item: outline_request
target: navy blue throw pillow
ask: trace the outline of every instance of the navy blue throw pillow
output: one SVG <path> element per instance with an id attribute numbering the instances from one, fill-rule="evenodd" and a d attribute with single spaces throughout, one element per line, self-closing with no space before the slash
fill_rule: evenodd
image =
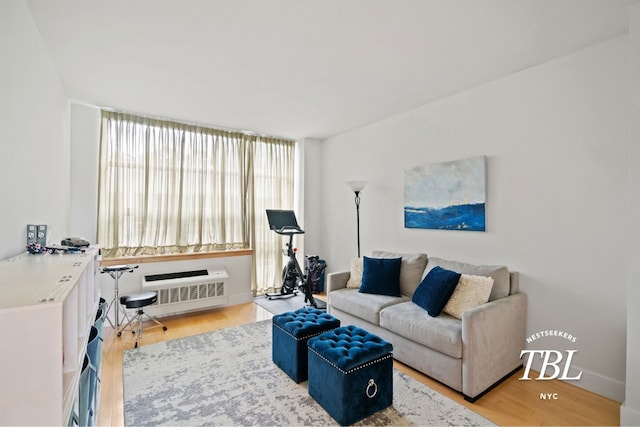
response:
<path id="1" fill-rule="evenodd" d="M 445 306 L 453 293 L 459 281 L 461 274 L 450 270 L 443 269 L 436 265 L 426 276 L 413 294 L 412 301 L 427 311 L 430 316 L 437 317 Z"/>
<path id="2" fill-rule="evenodd" d="M 400 274 L 401 258 L 371 258 L 363 256 L 363 272 L 361 284 L 359 292 L 364 293 L 376 294 L 392 296 L 401 296 L 399 280 Z"/>

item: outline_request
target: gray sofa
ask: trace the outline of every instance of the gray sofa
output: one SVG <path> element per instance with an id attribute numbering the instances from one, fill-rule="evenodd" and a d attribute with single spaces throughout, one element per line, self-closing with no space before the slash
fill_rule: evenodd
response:
<path id="1" fill-rule="evenodd" d="M 328 273 L 326 287 L 328 312 L 341 320 L 343 325 L 353 324 L 368 330 L 393 344 L 395 359 L 462 393 L 467 401 L 473 402 L 495 385 L 521 367 L 520 353 L 524 345 L 527 301 L 526 295 L 519 292 L 518 273 L 508 271 L 507 266 L 473 265 L 420 254 L 405 254 L 381 251 L 373 251 L 371 258 L 402 258 L 400 270 L 400 297 L 362 293 L 356 288 L 347 288 L 350 271 Z M 494 282 L 488 302 L 463 313 L 461 320 L 443 313 L 436 317 L 429 316 L 425 310 L 411 301 L 412 295 L 427 273 L 436 266 L 464 274 L 493 277 Z"/>

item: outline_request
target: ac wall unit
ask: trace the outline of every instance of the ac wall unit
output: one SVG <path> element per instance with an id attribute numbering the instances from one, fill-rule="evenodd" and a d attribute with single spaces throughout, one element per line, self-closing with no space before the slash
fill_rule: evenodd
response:
<path id="1" fill-rule="evenodd" d="M 203 269 L 184 271 L 180 271 L 143 275 L 142 280 L 142 286 L 143 290 L 153 290 L 158 292 L 158 299 L 155 305 L 162 305 L 179 303 L 192 302 L 199 300 L 224 297 L 226 293 L 225 279 L 229 278 L 226 271 L 223 267 L 214 269 Z"/>

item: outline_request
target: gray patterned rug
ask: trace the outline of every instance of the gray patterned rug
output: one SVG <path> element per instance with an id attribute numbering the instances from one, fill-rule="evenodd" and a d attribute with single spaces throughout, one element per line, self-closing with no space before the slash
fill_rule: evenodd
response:
<path id="1" fill-rule="evenodd" d="M 184 425 L 265 426 L 338 425 L 309 395 L 306 382 L 297 385 L 271 361 L 271 319 L 259 322 L 145 346 L 124 351 L 123 358 L 125 424 L 129 426 Z M 491 422 L 404 374 L 394 369 L 393 405 L 361 421 L 358 425 L 493 425 Z"/>
<path id="2" fill-rule="evenodd" d="M 254 298 L 254 302 L 268 311 L 274 314 L 278 314 L 297 310 L 306 306 L 303 293 L 298 293 L 297 295 L 283 298 L 279 298 L 269 299 L 263 295 Z"/>

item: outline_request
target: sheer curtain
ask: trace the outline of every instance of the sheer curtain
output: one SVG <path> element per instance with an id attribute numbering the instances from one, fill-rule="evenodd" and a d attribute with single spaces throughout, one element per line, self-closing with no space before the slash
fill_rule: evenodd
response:
<path id="1" fill-rule="evenodd" d="M 293 202 L 293 184 L 295 143 L 289 140 L 263 137 L 239 132 L 220 130 L 102 110 L 98 214 L 98 242 L 103 248 L 105 256 L 137 255 L 194 252 L 246 248 L 253 248 L 252 288 L 255 295 L 281 285 L 279 270 L 282 264 L 281 243 L 267 227 L 265 208 L 291 209 Z"/>
<path id="2" fill-rule="evenodd" d="M 260 247 L 263 252 L 263 257 L 253 257 L 257 264 L 254 270 L 258 275 L 255 282 L 264 285 L 256 290 L 258 294 L 279 290 L 282 284 L 282 269 L 284 261 L 282 250 L 285 243 L 282 236 L 270 230 L 266 216 L 265 209 L 293 209 L 294 193 L 294 172 L 295 152 L 286 142 L 268 141 L 257 141 L 253 153 L 254 169 L 253 174 L 254 192 L 261 197 L 254 197 L 255 204 L 253 210 L 256 220 L 249 223 L 256 225 L 254 232 L 256 247 Z M 287 175 L 280 172 L 288 171 Z"/>

